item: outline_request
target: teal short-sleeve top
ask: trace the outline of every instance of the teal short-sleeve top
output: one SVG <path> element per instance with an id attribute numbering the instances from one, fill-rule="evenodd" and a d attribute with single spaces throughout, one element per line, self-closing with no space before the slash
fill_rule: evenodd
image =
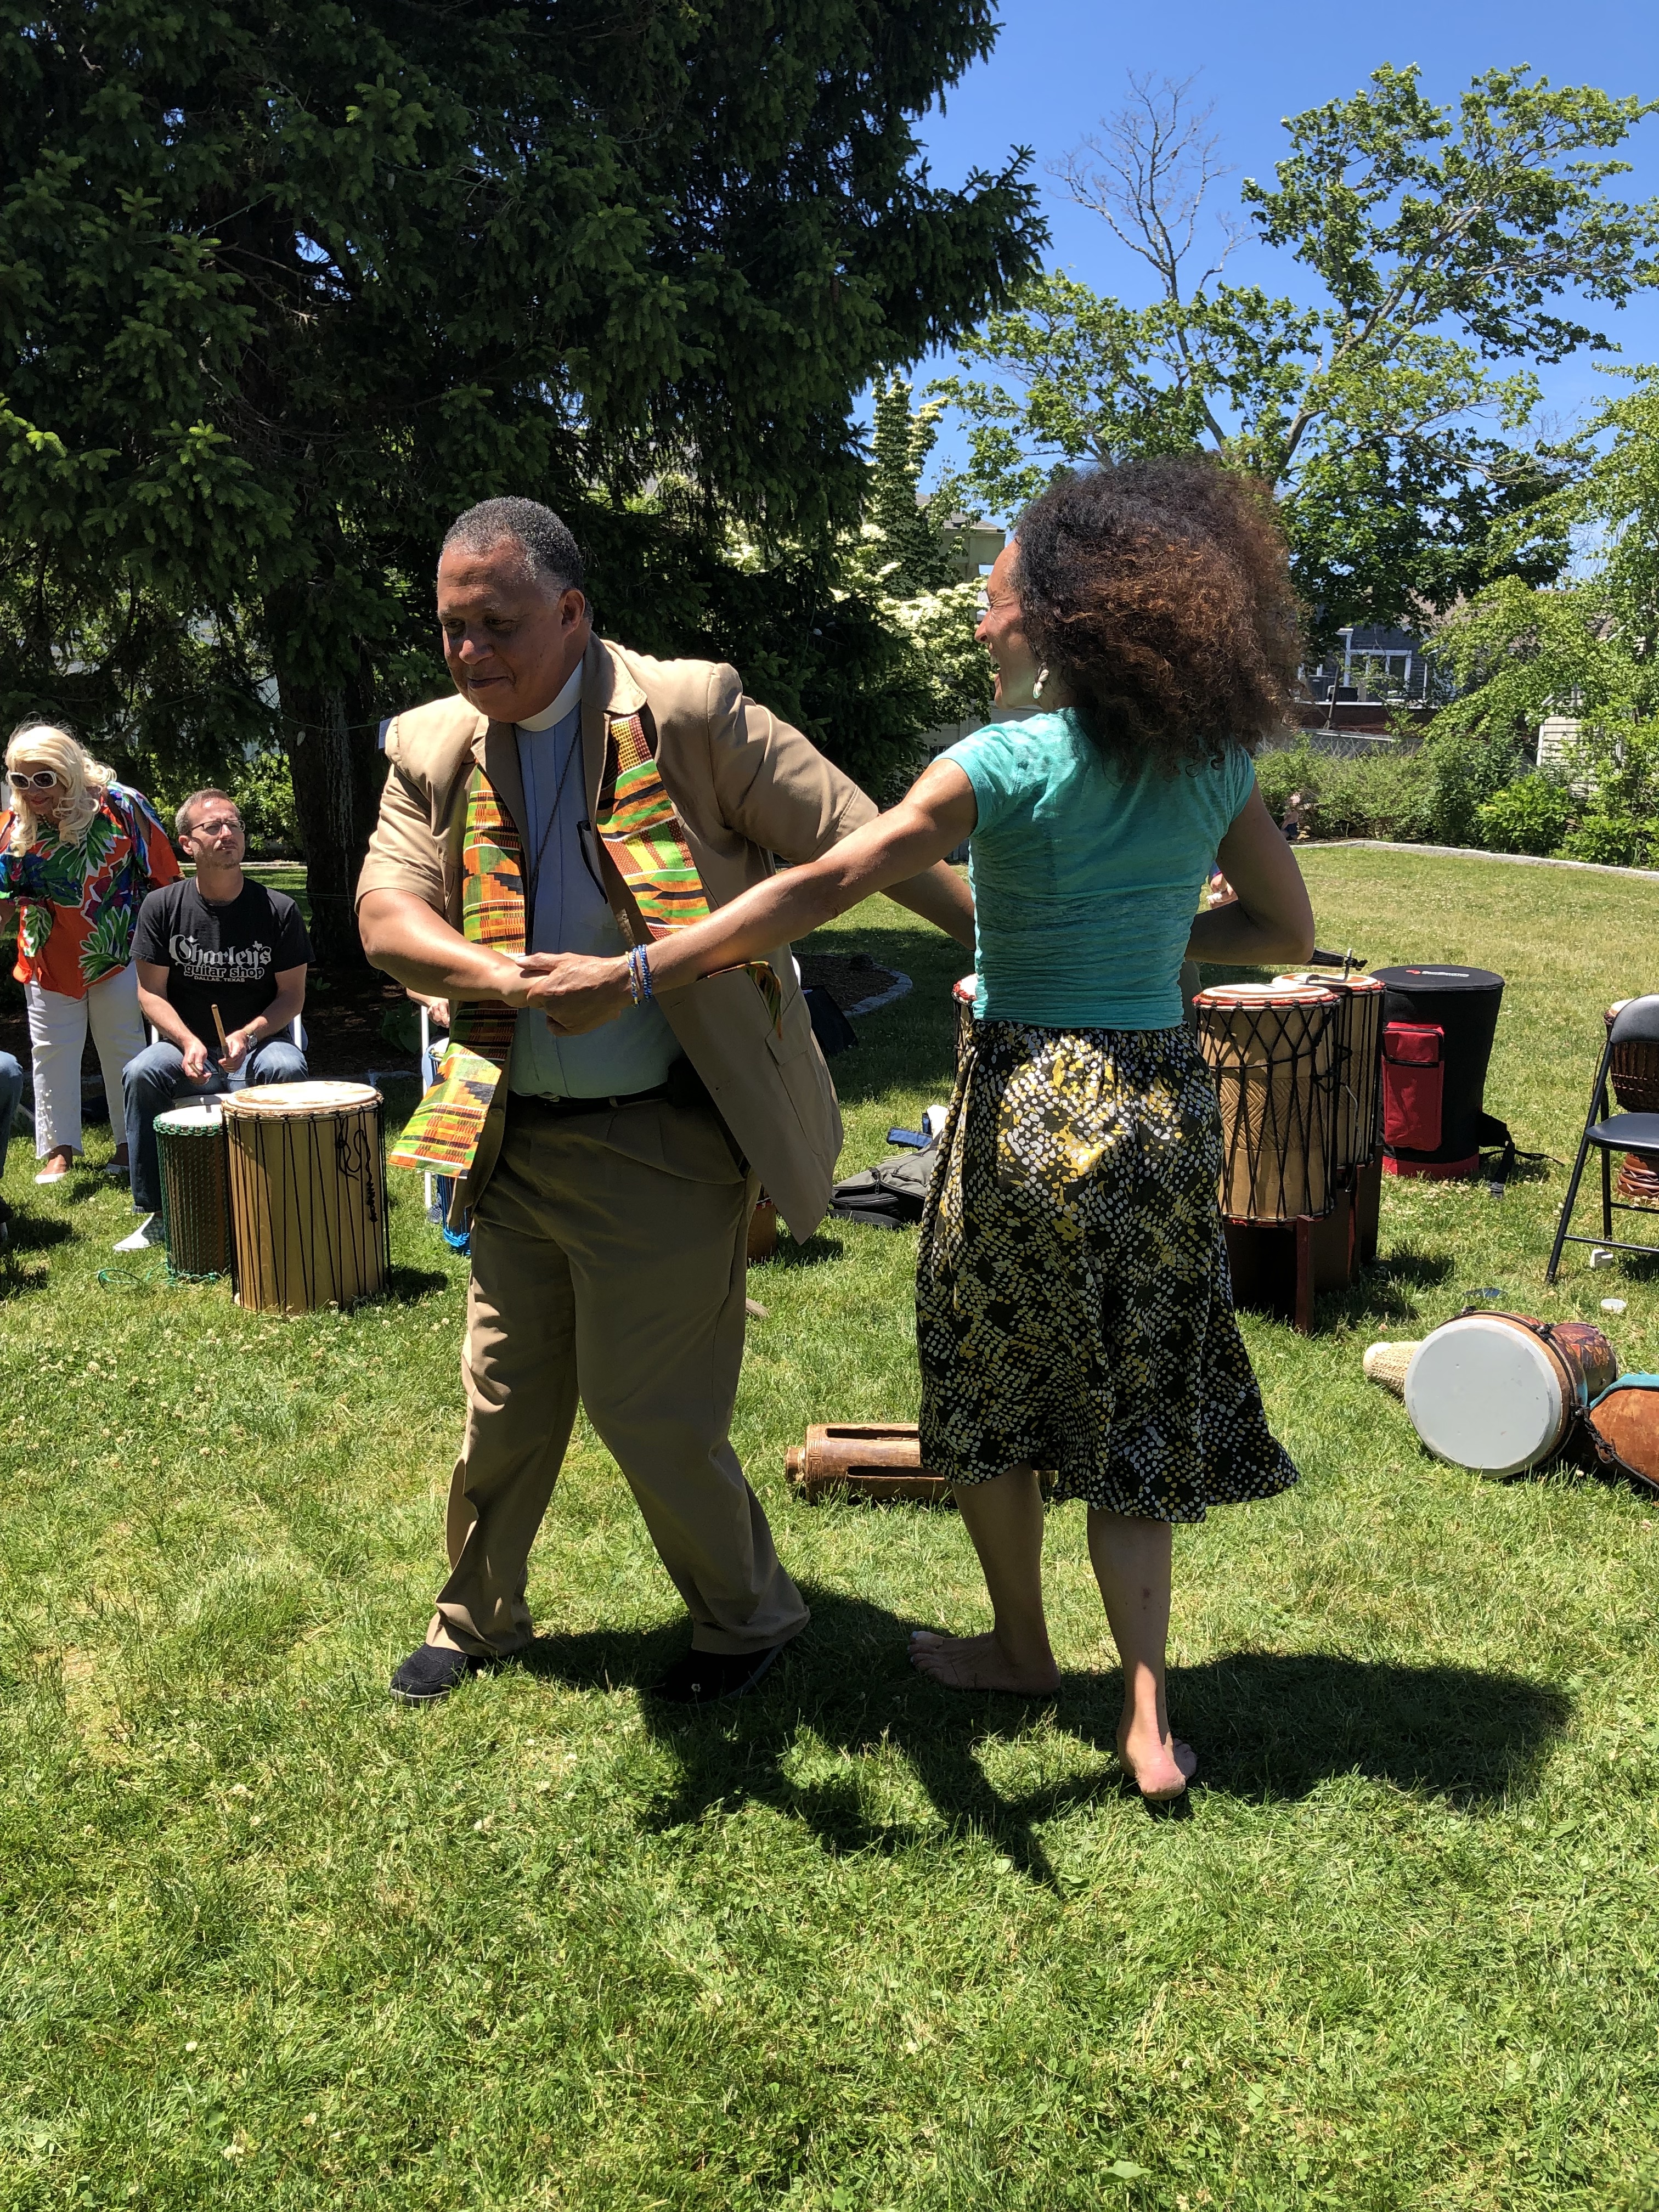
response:
<path id="1" fill-rule="evenodd" d="M 1104 759 L 1069 709 L 985 726 L 942 755 L 963 769 L 973 787 L 978 815 L 969 851 L 975 908 L 976 1015 L 1051 1028 L 1147 1030 L 1176 1027 L 1182 1018 L 1179 975 L 1201 887 L 1224 837 L 1254 789 L 1255 767 L 1242 747 L 1228 745 L 1218 762 L 1164 774 L 1149 765 L 1128 773 Z"/>

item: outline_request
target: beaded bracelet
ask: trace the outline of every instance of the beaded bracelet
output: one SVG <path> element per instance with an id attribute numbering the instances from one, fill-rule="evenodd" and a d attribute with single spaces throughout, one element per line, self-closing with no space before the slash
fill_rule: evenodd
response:
<path id="1" fill-rule="evenodd" d="M 633 1004 L 639 1006 L 649 1001 L 653 996 L 648 959 L 648 947 L 636 946 L 629 949 L 626 956 L 630 995 Z"/>

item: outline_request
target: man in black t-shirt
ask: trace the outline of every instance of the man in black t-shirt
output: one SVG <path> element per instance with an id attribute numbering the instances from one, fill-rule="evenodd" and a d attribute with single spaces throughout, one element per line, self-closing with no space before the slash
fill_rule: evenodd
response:
<path id="1" fill-rule="evenodd" d="M 135 1205 L 145 1218 L 116 1249 L 134 1251 L 160 1242 L 160 1188 L 154 1121 L 180 1098 L 222 1092 L 238 1074 L 252 1085 L 304 1080 L 307 1060 L 289 1033 L 301 1010 L 311 950 L 303 921 L 292 898 L 246 878 L 241 866 L 246 842 L 236 805 L 222 791 L 193 792 L 176 812 L 178 842 L 196 866 L 196 875 L 150 891 L 139 910 L 133 945 L 141 1011 L 160 1040 L 128 1062 L 124 1072 L 125 1119 Z"/>

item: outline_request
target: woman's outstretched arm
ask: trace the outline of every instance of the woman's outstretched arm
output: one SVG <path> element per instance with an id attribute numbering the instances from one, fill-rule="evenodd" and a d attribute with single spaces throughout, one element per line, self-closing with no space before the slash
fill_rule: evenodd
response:
<path id="1" fill-rule="evenodd" d="M 787 870 L 744 893 L 704 921 L 653 942 L 648 955 L 653 992 L 668 992 L 757 957 L 802 936 L 865 898 L 928 869 L 972 833 L 977 809 L 969 778 L 957 765 L 944 759 L 932 763 L 900 804 L 853 834 L 817 860 Z M 514 1000 L 541 1009 L 556 1030 L 571 1035 L 599 1027 L 632 1003 L 627 960 L 544 954 L 532 956 L 523 963 L 526 991 Z"/>

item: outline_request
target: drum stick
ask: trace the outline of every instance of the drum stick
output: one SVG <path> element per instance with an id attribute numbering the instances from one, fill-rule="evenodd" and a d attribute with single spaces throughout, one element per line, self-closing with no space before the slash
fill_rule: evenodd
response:
<path id="1" fill-rule="evenodd" d="M 221 1044 L 222 1052 L 228 1053 L 228 1041 L 219 1008 L 216 1003 L 211 1006 L 211 1011 Z"/>

